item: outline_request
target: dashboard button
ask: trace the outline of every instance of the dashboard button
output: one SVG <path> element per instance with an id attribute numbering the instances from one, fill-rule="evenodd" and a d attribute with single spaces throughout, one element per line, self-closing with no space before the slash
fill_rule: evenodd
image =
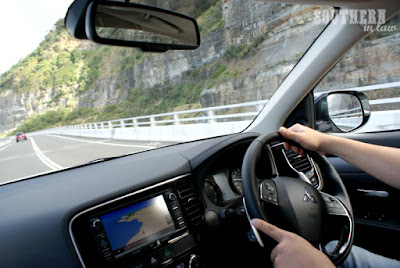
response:
<path id="1" fill-rule="evenodd" d="M 174 193 L 170 193 L 168 196 L 169 201 L 175 201 L 177 198 L 176 194 Z"/>
<path id="2" fill-rule="evenodd" d="M 157 265 L 159 262 L 153 255 L 151 258 L 150 256 L 150 264 L 153 266 Z"/>

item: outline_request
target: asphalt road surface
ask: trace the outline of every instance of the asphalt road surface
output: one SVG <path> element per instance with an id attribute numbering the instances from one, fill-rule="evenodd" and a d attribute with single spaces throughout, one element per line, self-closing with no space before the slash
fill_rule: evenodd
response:
<path id="1" fill-rule="evenodd" d="M 40 134 L 42 135 L 28 136 L 27 141 L 23 140 L 17 143 L 14 141 L 10 144 L 0 147 L 0 184 L 39 174 L 87 163 L 98 158 L 117 156 L 148 150 L 167 145 L 170 143 L 126 141 L 110 140 L 46 134 Z"/>

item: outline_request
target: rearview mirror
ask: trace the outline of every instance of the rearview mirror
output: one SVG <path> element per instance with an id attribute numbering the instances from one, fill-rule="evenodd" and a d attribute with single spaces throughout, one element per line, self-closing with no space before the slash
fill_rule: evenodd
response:
<path id="1" fill-rule="evenodd" d="M 164 52 L 171 49 L 196 49 L 200 44 L 200 38 L 199 29 L 196 20 L 188 16 L 171 11 L 149 6 L 131 3 L 107 1 L 94 2 L 89 3 L 86 14 L 85 26 L 87 37 L 93 41 L 98 43 L 134 47 L 140 47 L 143 51 Z"/>
<path id="2" fill-rule="evenodd" d="M 370 106 L 367 98 L 364 93 L 353 91 L 337 91 L 322 94 L 315 100 L 316 120 L 317 129 L 322 132 L 332 132 L 336 133 L 352 131 L 364 125 L 368 120 L 370 116 Z"/>

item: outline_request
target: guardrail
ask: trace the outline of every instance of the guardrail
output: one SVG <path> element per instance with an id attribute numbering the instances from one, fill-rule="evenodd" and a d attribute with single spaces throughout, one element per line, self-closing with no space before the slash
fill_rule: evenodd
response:
<path id="1" fill-rule="evenodd" d="M 175 125 L 195 123 L 210 123 L 248 120 L 254 118 L 262 109 L 268 100 L 257 101 L 237 104 L 204 108 L 189 110 L 166 113 L 128 118 L 92 123 L 68 126 L 64 127 L 66 129 L 106 129 L 132 127 L 150 127 L 170 125 Z M 240 109 L 249 110 L 245 112 L 236 113 L 234 112 Z"/>
<path id="2" fill-rule="evenodd" d="M 82 136 L 121 139 L 143 140 L 156 141 L 183 141 L 219 135 L 222 135 L 243 130 L 262 109 L 269 100 L 260 100 L 251 102 L 205 108 L 136 117 L 77 125 L 62 127 L 51 130 L 53 133 Z M 374 116 L 371 116 L 370 122 L 359 131 L 379 131 L 386 128 L 382 124 L 383 120 L 393 127 L 400 127 L 400 112 L 395 110 L 391 112 L 373 112 Z M 400 82 L 396 82 L 355 88 L 343 89 L 344 91 L 349 90 L 365 92 L 373 90 L 400 87 Z M 400 103 L 400 97 L 370 100 L 370 105 L 374 105 Z M 316 97 L 325 92 L 315 93 Z"/>

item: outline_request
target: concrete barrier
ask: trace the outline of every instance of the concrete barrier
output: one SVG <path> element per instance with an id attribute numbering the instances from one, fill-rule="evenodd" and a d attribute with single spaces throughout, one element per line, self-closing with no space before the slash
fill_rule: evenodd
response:
<path id="1" fill-rule="evenodd" d="M 366 125 L 355 131 L 355 133 L 376 132 L 392 130 L 400 130 L 400 111 L 398 110 L 392 110 L 388 111 L 382 111 L 372 112 L 369 120 Z"/>
<path id="2" fill-rule="evenodd" d="M 64 128 L 48 130 L 48 133 L 88 137 L 126 140 L 149 141 L 180 142 L 193 140 L 239 132 L 245 129 L 252 121 L 246 120 L 247 121 L 212 123 L 205 123 L 182 125 L 174 125 L 164 126 L 129 128 L 97 129 L 62 129 Z"/>

